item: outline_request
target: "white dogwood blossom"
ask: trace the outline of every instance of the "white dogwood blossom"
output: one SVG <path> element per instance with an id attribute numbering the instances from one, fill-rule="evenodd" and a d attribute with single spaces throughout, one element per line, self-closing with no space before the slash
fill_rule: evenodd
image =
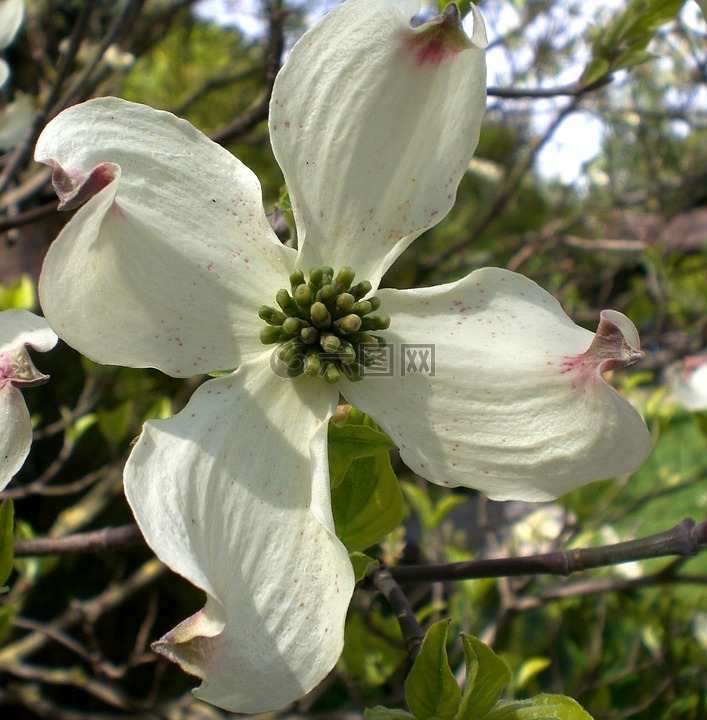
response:
<path id="1" fill-rule="evenodd" d="M 32 428 L 30 415 L 19 388 L 41 385 L 49 378 L 37 370 L 29 357 L 27 345 L 41 352 L 50 350 L 56 343 L 58 338 L 44 319 L 24 310 L 9 309 L 0 313 L 0 490 L 4 489 L 23 464 L 29 452 L 32 440 Z"/>
<path id="2" fill-rule="evenodd" d="M 0 52 L 12 43 L 23 22 L 25 9 L 24 0 L 0 0 Z M 2 88 L 10 77 L 10 69 L 8 65 L 4 60 L 0 58 L 0 88 Z"/>
<path id="3" fill-rule="evenodd" d="M 51 166 L 61 208 L 79 208 L 48 253 L 39 286 L 44 311 L 61 338 L 97 362 L 156 368 L 177 378 L 237 369 L 203 383 L 176 417 L 147 423 L 125 469 L 125 493 L 148 543 L 164 562 L 207 593 L 207 605 L 156 643 L 154 647 L 203 680 L 196 696 L 236 712 L 257 712 L 280 707 L 306 693 L 324 678 L 341 654 L 345 616 L 355 582 L 348 554 L 334 533 L 328 474 L 327 423 L 341 396 L 374 418 L 399 446 L 402 459 L 413 471 L 438 484 L 478 488 L 494 498 L 549 499 L 587 482 L 635 469 L 649 453 L 648 433 L 636 411 L 601 379 L 602 371 L 630 363 L 640 355 L 637 331 L 624 315 L 605 310 L 596 335 L 574 324 L 551 296 L 522 275 L 486 268 L 450 284 L 417 290 L 378 289 L 382 275 L 412 241 L 446 216 L 477 144 L 485 106 L 485 29 L 475 7 L 472 37 L 465 34 L 455 5 L 436 20 L 413 28 L 409 21 L 420 7 L 416 0 L 346 0 L 296 44 L 274 84 L 269 123 L 272 146 L 286 180 L 296 222 L 298 250 L 281 245 L 267 222 L 256 176 L 228 152 L 175 116 L 114 98 L 97 99 L 64 111 L 47 126 L 37 144 L 36 159 Z M 410 348 L 430 348 L 434 344 L 435 370 L 413 372 L 398 363 Z M 390 348 L 396 353 L 394 371 L 379 378 L 361 354 Z"/>
<path id="4" fill-rule="evenodd" d="M 675 398 L 679 404 L 691 411 L 701 411 L 707 409 L 707 351 L 703 353 L 686 357 L 669 367 L 667 373 L 667 380 L 672 386 Z"/>

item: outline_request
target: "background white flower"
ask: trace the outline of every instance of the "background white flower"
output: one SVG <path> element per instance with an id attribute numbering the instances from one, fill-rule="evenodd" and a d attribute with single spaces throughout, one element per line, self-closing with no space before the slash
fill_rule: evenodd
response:
<path id="1" fill-rule="evenodd" d="M 30 415 L 19 388 L 41 384 L 49 378 L 36 370 L 28 354 L 27 346 L 43 352 L 51 349 L 58 339 L 45 320 L 25 310 L 7 310 L 0 313 L 0 490 L 4 489 L 23 464 L 29 451 L 32 439 L 32 429 Z"/>
<path id="2" fill-rule="evenodd" d="M 23 21 L 25 8 L 23 0 L 0 0 L 0 52 L 10 45 L 14 39 Z M 0 59 L 0 89 L 4 86 L 10 75 L 10 69 L 7 63 L 2 59 Z"/>

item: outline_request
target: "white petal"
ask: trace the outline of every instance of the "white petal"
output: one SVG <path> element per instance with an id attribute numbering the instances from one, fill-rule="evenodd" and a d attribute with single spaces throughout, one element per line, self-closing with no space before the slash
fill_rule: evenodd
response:
<path id="1" fill-rule="evenodd" d="M 57 338 L 45 319 L 25 310 L 10 309 L 0 313 L 0 491 L 4 488 L 21 467 L 29 451 L 32 439 L 31 419 L 21 392 L 15 387 L 34 384 L 46 380 L 47 376 L 41 374 L 34 367 L 25 349 L 28 345 L 39 351 L 47 351 L 56 344 Z"/>
<path id="2" fill-rule="evenodd" d="M 411 28 L 409 20 L 420 6 L 416 0 L 346 0 L 297 43 L 275 82 L 270 117 L 271 141 L 287 183 L 297 223 L 301 256 L 297 265 L 304 270 L 314 265 L 349 266 L 375 286 L 383 272 L 416 236 L 441 220 L 454 203 L 457 186 L 475 150 L 485 106 L 485 29 L 476 8 L 473 44 L 459 27 L 449 27 L 431 38 L 429 28 Z"/>
<path id="3" fill-rule="evenodd" d="M 0 89 L 4 86 L 9 78 L 10 74 L 10 70 L 8 64 L 4 60 L 0 58 Z"/>
<path id="4" fill-rule="evenodd" d="M 14 349 L 28 345 L 41 352 L 45 352 L 53 348 L 57 341 L 57 337 L 45 319 L 26 310 L 10 309 L 0 313 L 0 355 Z"/>
<path id="5" fill-rule="evenodd" d="M 8 104 L 4 109 L 0 110 L 0 150 L 8 150 L 14 148 L 22 139 L 30 126 L 31 121 L 34 115 L 34 109 L 31 97 L 26 94 L 18 93 L 14 102 Z M 0 60 L 0 75 L 2 70 Z M 2 82 L 0 77 L 0 87 Z"/>
<path id="6" fill-rule="evenodd" d="M 196 696 L 234 712 L 258 712 L 280 707 L 305 694 L 328 674 L 342 650 L 344 619 L 355 581 L 346 550 L 334 535 L 330 504 L 326 439 L 328 418 L 336 404 L 337 392 L 317 379 L 284 380 L 274 375 L 265 356 L 232 374 L 203 384 L 182 412 L 169 420 L 148 422 L 127 466 L 125 478 L 126 495 L 149 544 L 166 564 L 208 593 L 207 606 L 166 635 L 154 647 L 204 680 Z"/>
<path id="7" fill-rule="evenodd" d="M 4 489 L 23 464 L 30 449 L 32 438 L 32 432 L 30 415 L 20 391 L 11 384 L 0 379 L 0 491 Z"/>
<path id="8" fill-rule="evenodd" d="M 40 297 L 45 314 L 59 335 L 83 354 L 99 362 L 132 366 L 153 366 L 177 377 L 236 367 L 244 357 L 263 352 L 258 336 L 262 323 L 256 312 L 261 305 L 272 302 L 278 289 L 288 284 L 288 274 L 294 262 L 294 251 L 280 245 L 264 216 L 258 179 L 232 155 L 186 123 L 167 113 L 113 98 L 100 98 L 66 110 L 49 124 L 38 141 L 35 158 L 54 167 L 53 180 L 62 201 L 68 208 L 86 201 L 53 244 L 47 256 L 40 281 Z"/>
<path id="9" fill-rule="evenodd" d="M 24 0 L 0 0 L 0 50 L 11 44 L 21 25 L 24 17 Z"/>
<path id="10" fill-rule="evenodd" d="M 676 399 L 685 408 L 692 411 L 699 411 L 707 409 L 707 354 L 689 356 L 668 368 L 668 378 L 672 383 Z"/>
<path id="11" fill-rule="evenodd" d="M 384 336 L 394 346 L 397 363 L 392 377 L 365 377 L 362 382 L 341 386 L 350 403 L 373 416 L 399 445 L 403 461 L 413 470 L 429 480 L 443 485 L 475 487 L 493 499 L 548 500 L 589 482 L 633 470 L 644 461 L 650 450 L 650 436 L 637 411 L 601 378 L 600 369 L 624 364 L 638 353 L 635 330 L 628 331 L 628 319 L 612 311 L 602 314 L 601 332 L 596 335 L 575 325 L 563 312 L 558 302 L 533 282 L 509 271 L 486 268 L 448 285 L 413 291 L 380 290 L 381 310 L 392 317 L 391 329 Z M 434 347 L 434 377 L 427 372 L 419 354 Z M 618 343 L 610 330 L 625 330 Z M 432 357 L 427 355 L 427 369 L 432 370 Z"/>

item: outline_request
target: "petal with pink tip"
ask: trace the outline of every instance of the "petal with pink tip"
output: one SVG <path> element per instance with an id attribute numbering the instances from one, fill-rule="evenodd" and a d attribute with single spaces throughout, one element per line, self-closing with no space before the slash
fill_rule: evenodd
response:
<path id="1" fill-rule="evenodd" d="M 633 407 L 601 378 L 600 367 L 626 358 L 626 352 L 636 352 L 637 333 L 628 319 L 618 313 L 604 314 L 602 321 L 622 330 L 621 337 L 629 351 L 610 332 L 607 340 L 573 324 L 553 297 L 522 275 L 488 267 L 449 285 L 409 291 L 380 290 L 381 307 L 393 320 L 385 336 L 397 355 L 394 377 L 367 377 L 361 382 L 341 387 L 350 403 L 371 415 L 399 445 L 402 459 L 413 471 L 438 484 L 478 488 L 495 500 L 549 500 L 586 483 L 635 470 L 650 452 L 650 437 L 644 423 Z"/>
<path id="2" fill-rule="evenodd" d="M 259 181 L 243 164 L 190 125 L 168 113 L 114 98 L 101 98 L 67 109 L 48 124 L 37 143 L 36 159 L 53 167 L 53 182 L 63 204 L 70 208 L 83 203 L 53 244 L 45 260 L 39 287 L 43 311 L 61 337 L 83 354 L 98 362 L 136 367 L 151 366 L 178 377 L 235 368 L 243 359 L 261 353 L 259 307 L 285 285 L 296 253 L 280 244 L 264 216 Z"/>
<path id="3" fill-rule="evenodd" d="M 11 309 L 0 313 L 0 490 L 4 489 L 23 464 L 30 449 L 32 438 L 31 418 L 19 388 L 40 384 L 48 379 L 33 366 L 26 349 L 26 345 L 43 352 L 51 349 L 57 343 L 57 337 L 44 319 L 27 311 Z"/>
<path id="4" fill-rule="evenodd" d="M 275 82 L 270 117 L 271 142 L 286 179 L 297 223 L 300 252 L 297 265 L 304 270 L 321 265 L 353 267 L 360 279 L 369 279 L 375 287 L 384 271 L 413 239 L 443 218 L 453 205 L 459 183 L 476 148 L 485 107 L 485 31 L 480 13 L 472 6 L 475 21 L 472 39 L 465 36 L 455 5 L 437 22 L 413 29 L 409 20 L 419 8 L 417 0 L 346 0 L 297 43 Z"/>
<path id="5" fill-rule="evenodd" d="M 330 504 L 327 453 L 327 420 L 336 405 L 338 392 L 315 378 L 281 379 L 272 372 L 267 351 L 255 362 L 242 366 L 233 374 L 202 384 L 183 411 L 169 420 L 148 422 L 125 469 L 126 494 L 148 543 L 165 563 L 206 592 L 207 605 L 156 643 L 154 648 L 204 680 L 196 696 L 231 711 L 250 713 L 276 709 L 304 695 L 326 676 L 341 655 L 345 617 L 355 581 L 347 552 L 334 533 Z"/>

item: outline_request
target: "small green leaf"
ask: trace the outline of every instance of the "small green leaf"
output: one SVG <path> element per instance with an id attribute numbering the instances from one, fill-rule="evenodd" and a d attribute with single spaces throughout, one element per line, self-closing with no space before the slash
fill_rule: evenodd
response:
<path id="1" fill-rule="evenodd" d="M 466 671 L 467 675 L 457 720 L 478 720 L 484 717 L 497 701 L 503 689 L 510 682 L 511 674 L 506 664 L 496 654 L 491 648 L 473 636 L 461 633 L 466 661 Z"/>
<path id="2" fill-rule="evenodd" d="M 134 411 L 134 403 L 131 401 L 126 401 L 111 409 L 99 408 L 97 413 L 98 419 L 98 426 L 102 436 L 113 446 L 119 445 L 127 436 L 131 428 Z"/>
<path id="3" fill-rule="evenodd" d="M 351 464 L 354 460 L 375 455 L 382 452 L 387 452 L 395 447 L 394 443 L 383 433 L 367 425 L 359 424 L 352 424 L 348 422 L 343 425 L 329 424 L 328 440 L 329 444 L 329 466 L 331 485 L 333 489 L 342 483 Z"/>
<path id="4" fill-rule="evenodd" d="M 376 567 L 380 564 L 378 560 L 371 557 L 361 552 L 350 552 L 350 558 L 353 568 L 356 582 L 362 580 L 371 565 L 375 565 Z"/>
<path id="5" fill-rule="evenodd" d="M 397 479 L 392 469 L 388 451 L 369 457 L 365 457 L 352 461 L 344 482 L 332 490 L 332 508 L 337 535 L 349 551 L 360 551 L 372 546 L 399 525 L 403 516 L 403 501 Z"/>
<path id="6" fill-rule="evenodd" d="M 364 550 L 373 545 L 398 526 L 402 520 L 403 510 L 403 501 L 397 478 L 392 469 L 389 452 L 394 445 L 386 435 L 380 432 L 372 421 L 362 413 L 351 408 L 343 424 L 329 423 L 329 454 L 332 495 L 332 507 L 337 535 L 350 552 Z"/>
<path id="7" fill-rule="evenodd" d="M 360 689 L 377 688 L 384 684 L 406 661 L 407 655 L 402 648 L 401 632 L 395 616 L 385 616 L 378 610 L 372 609 L 365 619 L 362 614 L 351 613 L 346 620 L 344 649 L 340 663 L 340 667 L 349 682 L 353 682 Z"/>
<path id="8" fill-rule="evenodd" d="M 407 501 L 415 513 L 421 525 L 424 532 L 429 532 L 435 529 L 452 509 L 466 502 L 467 496 L 459 494 L 452 494 L 444 495 L 434 504 L 428 491 L 408 482 L 401 483 L 401 484 Z"/>
<path id="9" fill-rule="evenodd" d="M 515 669 L 514 690 L 517 691 L 523 689 L 532 679 L 547 668 L 551 662 L 549 658 L 541 657 L 533 657 L 525 660 Z"/>
<path id="10" fill-rule="evenodd" d="M 17 613 L 17 608 L 12 606 L 0 606 L 0 645 L 4 642 L 12 629 L 14 617 Z"/>
<path id="11" fill-rule="evenodd" d="M 4 584 L 12 572 L 14 559 L 13 545 L 14 529 L 14 508 L 12 500 L 7 497 L 0 505 L 0 585 Z"/>
<path id="12" fill-rule="evenodd" d="M 404 684 L 406 701 L 411 710 L 419 720 L 451 720 L 456 716 L 461 700 L 461 692 L 454 675 L 449 667 L 446 646 L 450 620 L 442 620 L 432 625 L 426 633 L 418 655 Z"/>
<path id="13" fill-rule="evenodd" d="M 415 720 L 415 716 L 405 711 L 397 709 L 391 709 L 381 706 L 377 706 L 372 708 L 364 710 L 364 716 L 365 720 Z"/>
<path id="14" fill-rule="evenodd" d="M 591 716 L 573 699 L 562 695 L 541 694 L 525 700 L 505 702 L 498 705 L 485 716 L 484 720 L 592 720 Z"/>
<path id="15" fill-rule="evenodd" d="M 25 274 L 17 278 L 7 285 L 0 286 L 0 310 L 11 309 L 9 308 L 19 309 L 34 310 L 37 305 L 37 298 L 35 286 L 30 276 Z"/>

